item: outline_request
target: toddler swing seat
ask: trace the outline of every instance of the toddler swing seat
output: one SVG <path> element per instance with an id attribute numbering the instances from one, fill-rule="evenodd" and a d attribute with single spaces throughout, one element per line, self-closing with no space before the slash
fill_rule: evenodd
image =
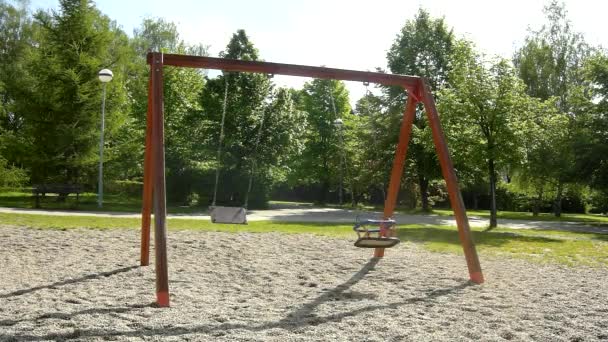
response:
<path id="1" fill-rule="evenodd" d="M 363 248 L 390 248 L 396 246 L 400 241 L 398 238 L 386 235 L 392 235 L 395 229 L 396 222 L 392 219 L 386 220 L 377 220 L 370 219 L 358 222 L 353 226 L 353 230 L 357 233 L 358 238 L 354 244 L 356 247 Z M 370 228 L 371 225 L 377 228 Z"/>

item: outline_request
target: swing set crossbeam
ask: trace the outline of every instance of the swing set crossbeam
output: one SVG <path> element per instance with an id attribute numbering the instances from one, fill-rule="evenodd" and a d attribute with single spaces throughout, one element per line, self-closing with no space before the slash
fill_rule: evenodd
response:
<path id="1" fill-rule="evenodd" d="M 142 208 L 141 255 L 141 266 L 149 265 L 151 213 L 154 207 L 156 283 L 157 304 L 161 307 L 169 307 L 168 263 L 167 257 L 166 195 L 164 145 L 163 66 L 217 69 L 232 72 L 248 72 L 365 82 L 404 87 L 407 92 L 407 103 L 400 126 L 400 131 L 382 218 L 387 221 L 393 217 L 405 164 L 406 155 L 418 103 L 423 105 L 429 122 L 443 177 L 446 183 L 450 201 L 456 219 L 460 241 L 462 245 L 471 281 L 483 284 L 484 279 L 470 229 L 465 207 L 458 185 L 457 177 L 451 159 L 434 100 L 427 82 L 421 77 L 300 65 L 181 55 L 152 52 L 147 55 L 150 72 L 148 95 L 148 103 Z M 360 247 L 375 248 L 374 257 L 383 257 L 385 249 L 397 243 L 394 229 L 387 229 L 380 232 L 381 237 L 375 241 L 362 239 Z"/>
<path id="2" fill-rule="evenodd" d="M 255 61 L 250 61 L 208 57 L 171 54 L 163 54 L 163 65 L 170 66 L 211 69 L 229 71 L 259 73 L 278 75 L 308 77 L 326 79 L 336 79 L 348 81 L 353 81 L 375 83 L 386 85 L 401 86 L 409 90 L 413 89 L 420 83 L 420 77 L 384 73 L 311 66 Z M 149 65 L 151 61 L 151 53 L 147 56 Z"/>

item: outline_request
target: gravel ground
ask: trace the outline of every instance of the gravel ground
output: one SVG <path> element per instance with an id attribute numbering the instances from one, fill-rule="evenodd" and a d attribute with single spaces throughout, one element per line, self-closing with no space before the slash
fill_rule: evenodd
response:
<path id="1" fill-rule="evenodd" d="M 182 231 L 169 231 L 169 265 L 172 308 L 164 309 L 154 308 L 154 267 L 136 267 L 138 258 L 138 230 L 40 230 L 2 226 L 0 230 L 0 264 L 3 272 L 0 278 L 0 341 L 83 340 L 300 341 L 351 341 L 506 340 L 581 341 L 608 340 L 608 270 L 533 264 L 518 260 L 488 260 L 482 257 L 486 283 L 480 286 L 468 284 L 464 257 L 448 254 L 430 253 L 412 244 L 401 244 L 389 251 L 383 260 L 369 259 L 370 251 L 353 248 L 352 241 L 305 235 L 226 233 Z"/>

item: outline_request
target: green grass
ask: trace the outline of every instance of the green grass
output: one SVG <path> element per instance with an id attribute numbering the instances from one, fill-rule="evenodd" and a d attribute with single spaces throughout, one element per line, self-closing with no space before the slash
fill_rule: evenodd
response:
<path id="1" fill-rule="evenodd" d="M 49 195 L 41 202 L 42 209 L 57 210 L 96 211 L 126 212 L 135 213 L 141 212 L 141 199 L 119 195 L 108 194 L 104 195 L 104 205 L 101 209 L 97 207 L 97 193 L 85 193 L 80 196 L 79 204 L 76 206 L 76 197 L 71 194 L 65 202 L 57 202 L 57 196 Z M 563 214 L 559 219 L 548 213 L 542 213 L 534 218 L 530 212 L 524 212 L 498 211 L 498 219 L 549 221 L 563 221 L 582 222 L 601 225 L 608 224 L 608 216 L 592 214 Z M 34 209 L 34 201 L 31 194 L 26 192 L 5 192 L 0 192 L 0 207 L 6 207 L 28 209 Z M 189 214 L 205 212 L 206 208 L 193 206 L 181 206 L 169 205 L 167 209 L 168 213 L 177 213 Z M 307 202 L 270 201 L 271 205 L 287 207 L 318 207 L 314 204 Z M 489 212 L 478 210 L 467 210 L 468 215 L 489 218 Z M 454 215 L 451 209 L 434 209 L 431 214 L 446 216 Z M 399 209 L 398 211 L 405 214 L 430 214 L 417 209 L 411 210 Z M 360 205 L 356 210 L 375 210 L 382 211 L 381 207 Z M 349 203 L 342 205 L 328 205 L 325 207 L 352 209 Z"/>
<path id="2" fill-rule="evenodd" d="M 540 213 L 539 216 L 533 216 L 531 212 L 498 211 L 498 219 L 522 220 L 549 221 L 582 222 L 593 224 L 608 224 L 608 216 L 599 214 L 579 214 L 563 213 L 561 217 L 556 217 L 551 213 Z M 424 215 L 433 214 L 443 216 L 452 216 L 454 212 L 450 209 L 433 209 L 430 213 L 423 211 L 419 208 L 415 209 L 396 208 L 399 213 L 413 215 Z M 270 201 L 271 204 L 294 206 L 302 206 L 317 207 L 313 203 L 278 201 Z M 468 216 L 474 216 L 486 218 L 490 216 L 489 211 L 485 210 L 467 210 Z M 356 210 L 382 211 L 384 207 L 365 205 L 359 205 Z M 336 204 L 327 204 L 325 207 L 349 209 L 353 209 L 348 203 L 341 206 Z"/>
<path id="3" fill-rule="evenodd" d="M 540 213 L 539 216 L 534 216 L 529 212 L 498 211 L 497 215 L 499 219 L 525 220 L 544 221 L 563 221 L 576 222 L 599 223 L 608 223 L 608 216 L 596 214 L 576 214 L 564 213 L 559 218 L 550 213 Z M 489 218 L 490 214 L 489 211 L 475 210 L 467 210 L 468 216 L 475 216 Z M 449 209 L 434 209 L 431 213 L 443 216 L 448 216 L 453 215 L 453 211 Z"/>
<path id="4" fill-rule="evenodd" d="M 104 194 L 104 199 L 103 208 L 98 208 L 97 203 L 97 193 L 82 193 L 77 204 L 75 195 L 69 195 L 65 202 L 57 202 L 58 195 L 48 194 L 45 198 L 41 198 L 41 209 L 51 210 L 98 211 L 125 212 L 137 213 L 141 211 L 141 199 L 122 195 Z M 26 209 L 34 209 L 35 203 L 31 193 L 23 192 L 0 192 L 0 207 L 6 207 Z M 203 212 L 205 208 L 198 207 L 176 206 L 169 206 L 167 209 L 169 213 L 192 213 Z"/>
<path id="5" fill-rule="evenodd" d="M 553 263 L 574 266 L 581 265 L 599 267 L 608 267 L 608 235 L 588 233 L 542 230 L 518 230 L 499 227 L 491 232 L 484 232 L 479 229 L 474 230 L 473 234 L 479 253 L 482 257 L 505 258 L 519 258 L 541 263 Z M 354 241 L 356 237 L 350 225 L 327 223 L 301 223 L 262 221 L 254 221 L 247 225 L 217 225 L 205 220 L 170 218 L 167 223 L 170 230 L 184 230 L 263 233 L 267 232 L 294 233 L 304 233 L 350 239 Z M 5 225 L 23 226 L 43 229 L 47 228 L 54 229 L 90 228 L 97 229 L 126 228 L 139 228 L 141 221 L 137 218 L 93 217 L 81 216 L 61 216 L 0 213 L 0 221 Z M 455 227 L 444 226 L 406 225 L 399 228 L 398 235 L 402 242 L 415 244 L 435 252 L 463 254 Z"/>
<path id="6" fill-rule="evenodd" d="M 592 266 L 608 266 L 608 235 L 603 234 L 540 230 L 526 230 L 501 228 L 487 232 L 477 229 L 473 230 L 473 236 L 479 252 L 483 256 L 506 257 L 524 259 L 544 263 L 555 263 L 573 266 L 581 265 Z M 456 253 L 460 254 L 462 249 L 454 227 L 438 226 L 409 226 L 399 231 L 399 236 L 402 241 L 409 241 L 422 244 L 431 251 Z"/>

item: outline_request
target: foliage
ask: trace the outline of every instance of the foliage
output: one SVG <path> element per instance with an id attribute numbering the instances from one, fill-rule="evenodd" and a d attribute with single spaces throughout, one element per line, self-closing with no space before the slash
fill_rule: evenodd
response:
<path id="1" fill-rule="evenodd" d="M 297 162 L 295 177 L 297 177 L 298 181 L 318 189 L 317 202 L 324 203 L 328 201 L 330 190 L 339 188 L 340 158 L 342 145 L 340 129 L 333 124 L 336 119 L 344 120 L 344 125 L 341 129 L 347 132 L 352 131 L 352 116 L 347 91 L 342 81 L 316 79 L 305 84 L 300 95 L 300 109 L 306 113 L 307 127 L 305 134 L 305 148 L 301 157 Z M 350 169 L 351 162 L 348 157 L 345 172 Z M 348 184 L 351 180 L 347 180 L 344 184 Z"/>
<path id="2" fill-rule="evenodd" d="M 195 185 L 201 182 L 202 174 L 209 168 L 200 162 L 204 156 L 210 154 L 209 150 L 204 149 L 206 136 L 201 134 L 206 122 L 201 116 L 199 97 L 205 85 L 204 75 L 200 70 L 185 68 L 165 67 L 163 82 L 164 91 L 165 155 L 168 196 L 169 202 L 187 204 L 189 195 L 195 191 Z M 132 109 L 134 122 L 129 129 L 134 133 L 124 135 L 132 145 L 141 145 L 144 140 L 148 96 L 147 92 L 149 71 L 145 59 L 148 51 L 160 51 L 166 53 L 186 53 L 194 51 L 206 56 L 206 49 L 186 44 L 179 36 L 176 25 L 161 18 L 145 18 L 139 28 L 135 29 L 131 47 L 135 51 L 138 63 L 133 66 L 136 77 L 129 86 L 134 98 Z M 144 160 L 140 151 L 137 161 Z M 120 177 L 125 180 L 131 177 Z"/>
<path id="3" fill-rule="evenodd" d="M 429 13 L 421 8 L 413 19 L 407 21 L 389 50 L 387 54 L 388 69 L 393 73 L 421 76 L 425 78 L 429 84 L 432 92 L 436 92 L 442 87 L 447 86 L 448 78 L 455 41 L 454 34 L 447 26 L 443 18 L 432 18 Z M 421 203 L 423 210 L 429 210 L 428 188 L 430 181 L 441 176 L 440 171 L 431 137 L 430 128 L 427 124 L 425 116 L 421 110 L 417 110 L 410 145 L 408 150 L 409 162 L 406 169 L 414 173 L 410 176 L 415 178 L 420 190 L 421 198 Z M 390 114 L 400 117 L 405 103 L 405 94 L 401 88 L 391 87 L 385 89 L 386 100 L 391 109 Z M 396 135 L 387 148 L 392 149 L 397 140 Z M 394 133 L 398 133 L 398 129 L 393 129 Z M 393 99 L 398 99 L 395 103 Z"/>
<path id="4" fill-rule="evenodd" d="M 0 187 L 18 187 L 22 186 L 26 183 L 27 179 L 27 175 L 24 169 L 8 164 L 6 160 L 0 155 Z"/>
<path id="5" fill-rule="evenodd" d="M 535 214 L 547 209 L 552 202 L 556 215 L 563 209 L 580 210 L 590 199 L 595 210 L 603 211 L 608 194 L 608 58 L 604 50 L 591 48 L 570 24 L 564 6 L 553 0 L 545 9 L 546 25 L 531 31 L 513 57 L 514 69 L 505 60 L 486 59 L 471 45 L 458 39 L 445 21 L 421 9 L 405 22 L 387 51 L 388 72 L 425 76 L 435 94 L 467 206 L 531 209 Z M 219 203 L 242 205 L 252 176 L 251 206 L 264 207 L 273 189 L 290 190 L 296 198 L 336 203 L 341 177 L 346 201 L 383 203 L 407 94 L 399 87 L 382 87 L 380 96 L 369 92 L 357 101 L 354 113 L 350 108 L 348 91 L 342 81 L 312 80 L 301 89 L 278 89 L 269 75 L 230 72 L 213 78 L 198 69 L 165 67 L 164 78 L 165 137 L 168 202 L 176 205 L 209 204 L 212 198 L 216 167 L 220 166 Z M 97 71 L 107 67 L 114 71 L 115 78 L 107 85 L 106 122 L 104 154 L 107 192 L 137 195 L 141 181 L 148 94 L 147 51 L 207 55 L 207 45 L 184 43 L 176 24 L 161 18 L 145 18 L 130 38 L 89 0 L 61 0 L 57 11 L 30 12 L 28 1 L 0 1 L 0 183 L 18 185 L 42 182 L 80 182 L 92 191 L 96 188 L 101 94 Z M 446 205 L 444 186 L 424 112 L 418 107 L 400 193 L 400 205 L 429 209 L 434 205 Z M 222 56 L 235 59 L 261 60 L 261 55 L 243 29 L 231 37 Z M 226 80 L 229 86 L 222 160 L 216 159 Z M 345 121 L 341 131 L 332 124 L 336 117 Z"/>
<path id="6" fill-rule="evenodd" d="M 538 215 L 545 197 L 550 194 L 554 194 L 561 171 L 569 167 L 569 162 L 562 154 L 568 152 L 556 147 L 567 147 L 569 138 L 568 131 L 562 128 L 569 126 L 569 119 L 558 111 L 554 101 L 542 101 L 536 98 L 527 98 L 525 109 L 528 115 L 525 121 L 521 122 L 522 128 L 525 133 L 521 135 L 522 147 L 524 155 L 520 163 L 514 168 L 515 181 L 525 193 L 531 194 L 531 207 L 534 214 Z"/>
<path id="7" fill-rule="evenodd" d="M 243 205 L 246 197 L 251 195 L 249 201 L 253 207 L 264 207 L 269 199 L 270 188 L 276 183 L 285 180 L 289 161 L 297 157 L 302 149 L 301 137 L 303 133 L 304 116 L 296 107 L 292 99 L 291 92 L 285 89 L 275 89 L 268 75 L 244 73 L 226 73 L 216 78 L 207 80 L 207 85 L 199 97 L 203 116 L 207 122 L 202 128 L 200 135 L 209 138 L 201 144 L 210 152 L 205 159 L 209 160 L 210 155 L 216 155 L 220 137 L 224 98 L 226 94 L 226 111 L 221 159 L 211 166 L 220 168 L 218 203 L 237 205 Z M 259 60 L 259 53 L 243 29 L 239 30 L 232 37 L 225 50 L 221 55 L 226 58 L 246 60 Z M 205 188 L 200 190 L 200 197 L 211 201 L 214 182 L 213 174 L 208 172 Z M 250 176 L 253 176 L 253 188 L 249 195 L 248 185 Z"/>
<path id="8" fill-rule="evenodd" d="M 557 159 L 554 163 L 559 164 L 559 168 L 553 169 L 549 176 L 554 190 L 555 198 L 554 212 L 557 217 L 561 214 L 562 195 L 566 188 L 567 184 L 578 181 L 574 164 L 576 153 L 573 146 L 574 138 L 583 132 L 578 129 L 581 122 L 585 120 L 585 114 L 590 106 L 590 99 L 587 83 L 584 76 L 583 65 L 593 51 L 587 44 L 581 34 L 573 31 L 564 6 L 554 0 L 545 7 L 545 12 L 547 23 L 537 31 L 531 31 L 521 49 L 516 52 L 514 60 L 518 73 L 526 86 L 527 93 L 531 96 L 544 100 L 552 100 L 561 114 L 569 119 L 559 128 L 563 133 L 563 139 L 552 140 L 553 157 Z M 543 173 L 540 178 L 548 178 Z M 544 181 L 539 179 L 536 183 Z"/>
<path id="9" fill-rule="evenodd" d="M 498 171 L 507 170 L 521 158 L 520 143 L 520 128 L 525 110 L 520 104 L 526 100 L 522 84 L 515 75 L 515 72 L 506 60 L 487 61 L 481 56 L 474 52 L 470 43 L 463 41 L 458 44 L 453 66 L 449 74 L 451 87 L 443 88 L 440 94 L 441 100 L 438 104 L 451 146 L 458 165 L 486 165 L 487 178 L 490 184 L 491 208 L 491 216 L 490 227 L 496 227 L 496 188 Z"/>
<path id="10" fill-rule="evenodd" d="M 593 58 L 589 59 L 585 68 L 586 77 L 591 85 L 592 95 L 595 103 L 586 111 L 586 115 L 579 122 L 579 129 L 574 148 L 575 152 L 576 172 L 579 178 L 585 179 L 590 186 L 597 190 L 594 196 L 595 207 L 599 210 L 606 212 L 606 205 L 600 202 L 608 200 L 608 76 L 608 56 L 603 52 L 598 52 Z"/>
<path id="11" fill-rule="evenodd" d="M 90 177 L 96 161 L 99 133 L 101 91 L 97 73 L 103 67 L 113 68 L 118 73 L 114 81 L 108 85 L 107 118 L 107 131 L 110 136 L 127 113 L 124 107 L 125 94 L 121 86 L 123 78 L 119 63 L 124 56 L 123 47 L 126 43 L 126 37 L 108 18 L 104 16 L 87 1 L 60 1 L 60 11 L 42 12 L 36 13 L 34 22 L 36 49 L 30 48 L 23 63 L 22 82 L 14 86 L 20 98 L 13 105 L 13 114 L 22 123 L 22 127 L 14 133 L 17 138 L 12 141 L 20 146 L 7 146 L 20 152 L 20 157 L 14 161 L 29 168 L 33 182 L 80 182 Z"/>
<path id="12" fill-rule="evenodd" d="M 28 137 L 21 134 L 24 124 L 23 116 L 15 111 L 17 105 L 22 99 L 20 89 L 24 86 L 23 81 L 25 77 L 25 64 L 32 48 L 32 42 L 34 31 L 30 14 L 26 8 L 25 3 L 21 3 L 19 7 L 12 6 L 4 1 L 0 1 L 0 160 L 2 160 L 5 179 L 13 179 L 13 170 L 22 170 L 29 173 L 27 168 L 22 168 L 23 146 L 27 143 Z M 15 169 L 7 165 L 15 165 Z"/>

